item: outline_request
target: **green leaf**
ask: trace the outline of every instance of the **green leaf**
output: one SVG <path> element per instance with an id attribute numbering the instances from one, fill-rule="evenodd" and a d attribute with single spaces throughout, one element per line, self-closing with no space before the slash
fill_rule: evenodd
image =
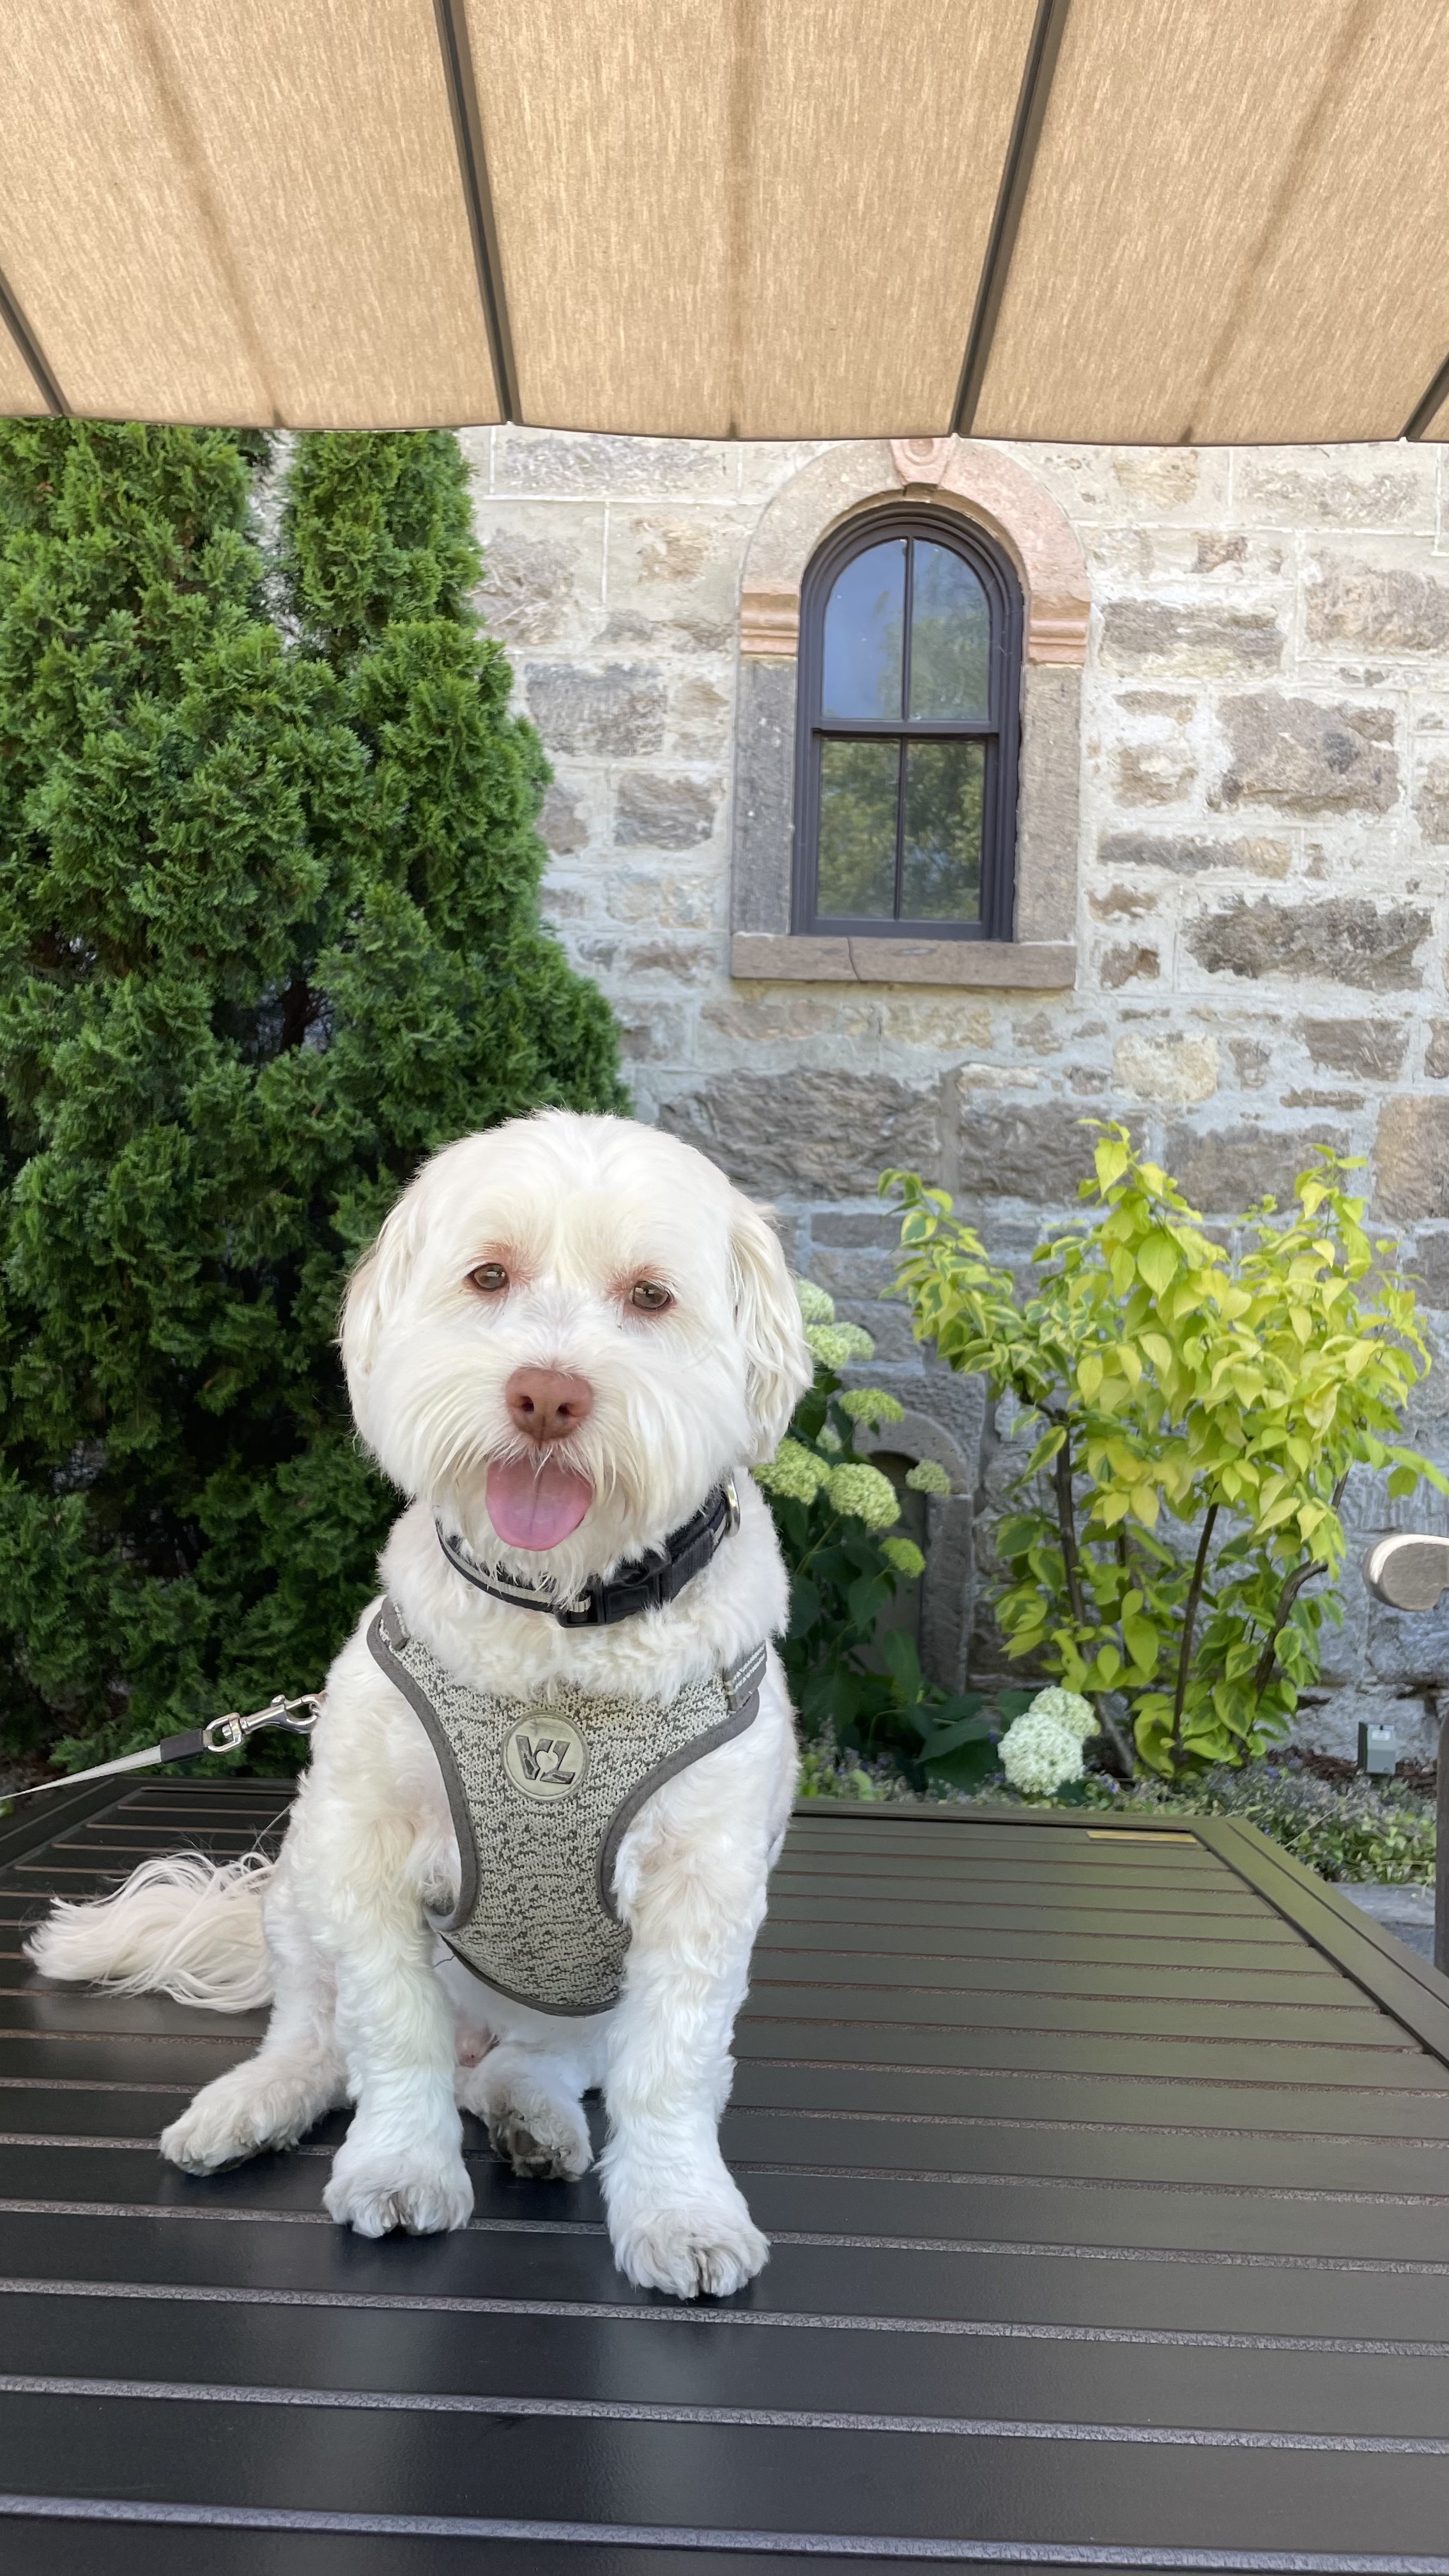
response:
<path id="1" fill-rule="evenodd" d="M 1136 1265 L 1138 1272 L 1155 1296 L 1160 1298 L 1173 1281 L 1179 1266 L 1179 1254 L 1170 1236 L 1159 1229 L 1148 1233 L 1137 1248 Z"/>

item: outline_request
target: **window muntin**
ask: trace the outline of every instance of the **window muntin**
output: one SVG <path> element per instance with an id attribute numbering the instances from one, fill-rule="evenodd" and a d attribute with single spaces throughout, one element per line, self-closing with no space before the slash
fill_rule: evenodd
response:
<path id="1" fill-rule="evenodd" d="M 1011 567 L 970 523 L 899 511 L 873 513 L 837 532 L 812 563 L 803 590 L 793 926 L 806 932 L 1010 938 L 1022 601 Z"/>

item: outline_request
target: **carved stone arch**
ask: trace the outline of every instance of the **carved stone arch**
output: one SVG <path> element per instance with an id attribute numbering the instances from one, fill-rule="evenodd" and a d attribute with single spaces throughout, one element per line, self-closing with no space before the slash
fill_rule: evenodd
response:
<path id="1" fill-rule="evenodd" d="M 819 980 L 900 980 L 1062 989 L 1074 981 L 1080 793 L 1081 680 L 1090 603 L 1085 557 L 1066 513 L 1025 468 L 997 448 L 953 439 L 855 440 L 821 451 L 787 479 L 763 510 L 746 554 L 742 576 L 732 915 L 735 973 Z M 1021 579 L 1026 609 L 1014 941 L 953 943 L 790 938 L 790 895 L 797 656 L 801 581 L 818 546 L 844 519 L 904 498 L 957 511 L 981 525 L 1004 546 Z"/>

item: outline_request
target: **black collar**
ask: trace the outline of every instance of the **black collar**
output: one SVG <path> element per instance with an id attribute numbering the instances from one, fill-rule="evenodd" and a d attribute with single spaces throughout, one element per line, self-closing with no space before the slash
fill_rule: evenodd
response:
<path id="1" fill-rule="evenodd" d="M 607 1584 L 592 1576 L 577 1595 L 566 1601 L 506 1575 L 483 1572 L 459 1538 L 451 1537 L 437 1520 L 437 1534 L 443 1553 L 455 1570 L 476 1588 L 511 1605 L 546 1613 L 566 1628 L 612 1626 L 637 1613 L 671 1603 L 712 1560 L 726 1537 L 739 1527 L 740 1509 L 733 1478 L 714 1490 L 700 1510 L 647 1558 L 626 1562 Z"/>

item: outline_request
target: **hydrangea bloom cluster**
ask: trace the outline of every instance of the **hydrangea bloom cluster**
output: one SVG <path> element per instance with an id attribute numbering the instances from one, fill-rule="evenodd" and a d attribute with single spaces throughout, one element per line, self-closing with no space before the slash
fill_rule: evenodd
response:
<path id="1" fill-rule="evenodd" d="M 921 1459 L 909 1470 L 905 1481 L 913 1491 L 943 1496 L 951 1492 L 950 1478 L 946 1469 L 933 1459 Z"/>
<path id="2" fill-rule="evenodd" d="M 781 1498 L 810 1504 L 832 1473 L 828 1464 L 800 1442 L 787 1438 L 781 1445 L 773 1461 L 755 1466 L 753 1472 L 756 1480 L 766 1492 L 778 1494 Z"/>
<path id="3" fill-rule="evenodd" d="M 826 1489 L 828 1499 L 836 1510 L 860 1519 L 869 1530 L 889 1529 L 899 1519 L 899 1503 L 894 1487 L 882 1472 L 864 1462 L 846 1461 L 829 1470 Z"/>
<path id="4" fill-rule="evenodd" d="M 805 1340 L 814 1358 L 832 1371 L 838 1371 L 858 1360 L 868 1360 L 874 1356 L 874 1341 L 862 1328 L 847 1321 L 806 1326 Z"/>
<path id="5" fill-rule="evenodd" d="M 883 1389 L 869 1388 L 852 1388 L 844 1391 L 839 1399 L 842 1410 L 853 1420 L 875 1427 L 901 1420 L 905 1410 L 897 1398 Z"/>
<path id="6" fill-rule="evenodd" d="M 1027 1711 L 1009 1726 L 1000 1740 L 1000 1758 L 1010 1784 L 1024 1795 L 1047 1796 L 1083 1776 L 1083 1745 L 1087 1736 L 1097 1731 L 1097 1723 L 1089 1702 L 1080 1695 L 1053 1686 L 1038 1694 Z"/>
<path id="7" fill-rule="evenodd" d="M 892 1536 L 882 1540 L 882 1553 L 894 1570 L 907 1579 L 916 1579 L 924 1572 L 925 1559 L 920 1549 L 909 1539 L 903 1536 Z"/>

